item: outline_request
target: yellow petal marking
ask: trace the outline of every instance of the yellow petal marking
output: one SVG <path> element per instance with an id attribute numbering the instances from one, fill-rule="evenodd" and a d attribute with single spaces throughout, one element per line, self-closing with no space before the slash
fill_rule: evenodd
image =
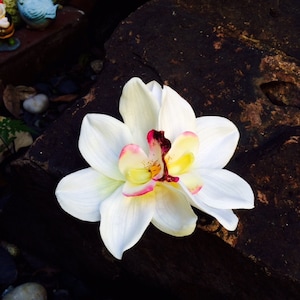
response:
<path id="1" fill-rule="evenodd" d="M 165 160 L 169 174 L 175 176 L 181 175 L 189 172 L 195 160 L 195 155 L 197 155 L 199 146 L 199 141 L 198 137 L 195 133 L 187 131 L 178 136 L 173 143 L 171 148 L 166 155 Z"/>
<path id="2" fill-rule="evenodd" d="M 183 174 L 189 171 L 195 159 L 193 153 L 186 153 L 180 157 L 175 161 L 171 159 L 170 158 L 166 161 L 168 170 L 170 175 L 174 176 L 178 175 Z"/>
<path id="3" fill-rule="evenodd" d="M 143 184 L 149 181 L 152 177 L 152 171 L 147 169 L 148 168 L 140 169 L 132 169 L 134 168 L 130 169 L 126 172 L 126 180 L 127 180 L 134 184 Z"/>

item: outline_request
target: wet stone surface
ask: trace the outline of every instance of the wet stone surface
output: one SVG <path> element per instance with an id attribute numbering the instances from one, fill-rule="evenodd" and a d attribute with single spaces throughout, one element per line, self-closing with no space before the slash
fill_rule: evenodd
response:
<path id="1" fill-rule="evenodd" d="M 172 299 L 212 299 L 223 297 L 230 299 L 296 299 L 300 293 L 300 262 L 298 253 L 300 246 L 299 197 L 300 193 L 299 180 L 300 171 L 299 156 L 300 117 L 299 104 L 300 77 L 299 24 L 300 10 L 296 0 L 283 3 L 260 1 L 253 3 L 246 1 L 233 1 L 225 4 L 221 1 L 188 1 L 156 0 L 147 3 L 128 17 L 120 24 L 106 44 L 106 56 L 102 71 L 88 93 L 79 99 L 35 141 L 34 145 L 19 159 L 11 164 L 12 175 L 23 194 L 6 203 L 0 222 L 0 229 L 4 238 L 35 254 L 40 253 L 46 261 L 55 262 L 59 270 L 73 275 L 99 298 L 108 296 L 117 285 L 123 294 L 140 297 L 134 288 L 137 283 L 154 290 L 150 296 L 163 295 Z M 150 226 L 136 246 L 126 252 L 122 261 L 115 260 L 105 248 L 99 236 L 97 224 L 82 222 L 67 215 L 59 208 L 53 193 L 58 180 L 65 175 L 86 166 L 78 150 L 77 142 L 82 117 L 89 112 L 100 112 L 119 117 L 118 103 L 122 87 L 132 76 L 139 76 L 146 82 L 153 80 L 170 85 L 192 105 L 197 115 L 221 115 L 230 119 L 239 127 L 241 138 L 235 155 L 227 167 L 247 180 L 253 188 L 256 197 L 255 208 L 250 211 L 236 211 L 241 220 L 236 232 L 227 232 L 216 221 L 200 213 L 197 229 L 193 235 L 180 240 L 167 236 Z"/>

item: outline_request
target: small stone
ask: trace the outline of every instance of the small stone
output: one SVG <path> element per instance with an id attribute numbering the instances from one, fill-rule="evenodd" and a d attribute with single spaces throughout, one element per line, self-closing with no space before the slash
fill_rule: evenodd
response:
<path id="1" fill-rule="evenodd" d="M 36 114 L 41 113 L 46 111 L 49 105 L 49 100 L 46 94 L 37 94 L 27 99 L 23 102 L 23 108 L 27 111 L 31 113 Z"/>
<path id="2" fill-rule="evenodd" d="M 98 60 L 94 60 L 90 62 L 90 65 L 92 69 L 96 74 L 100 73 L 101 69 L 102 71 L 103 65 L 103 60 L 97 59 Z"/>
<path id="3" fill-rule="evenodd" d="M 37 283 L 32 282 L 28 282 L 18 286 L 13 289 L 3 296 L 2 300 L 47 300 L 47 293 L 45 288 L 41 285 Z"/>

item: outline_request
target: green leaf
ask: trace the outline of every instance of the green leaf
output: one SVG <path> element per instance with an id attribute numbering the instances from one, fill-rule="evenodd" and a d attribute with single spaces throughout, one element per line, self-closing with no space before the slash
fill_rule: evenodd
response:
<path id="1" fill-rule="evenodd" d="M 15 140 L 17 131 L 18 132 L 26 132 L 33 133 L 32 129 L 27 126 L 24 122 L 20 120 L 16 120 L 9 118 L 0 116 L 0 139 L 2 140 L 3 144 L 0 148 L 0 152 L 4 152 L 4 149 L 9 149 L 10 144 Z"/>

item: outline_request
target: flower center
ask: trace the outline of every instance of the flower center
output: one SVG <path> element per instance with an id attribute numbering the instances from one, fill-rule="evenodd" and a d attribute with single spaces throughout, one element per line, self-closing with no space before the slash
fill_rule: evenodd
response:
<path id="1" fill-rule="evenodd" d="M 123 188 L 123 194 L 126 196 L 138 196 L 153 191 L 158 182 L 178 183 L 180 176 L 185 184 L 187 179 L 191 183 L 187 186 L 192 193 L 198 191 L 201 186 L 200 180 L 193 175 L 188 174 L 194 162 L 199 143 L 198 138 L 193 132 L 184 132 L 175 139 L 172 144 L 164 135 L 163 131 L 150 130 L 147 135 L 147 140 L 149 148 L 148 156 L 141 147 L 135 144 L 127 144 L 122 150 L 119 157 L 119 169 L 126 179 Z"/>
<path id="2" fill-rule="evenodd" d="M 161 166 L 159 164 L 155 163 L 154 164 L 150 166 L 149 170 L 151 174 L 151 178 L 155 178 L 161 171 Z"/>

